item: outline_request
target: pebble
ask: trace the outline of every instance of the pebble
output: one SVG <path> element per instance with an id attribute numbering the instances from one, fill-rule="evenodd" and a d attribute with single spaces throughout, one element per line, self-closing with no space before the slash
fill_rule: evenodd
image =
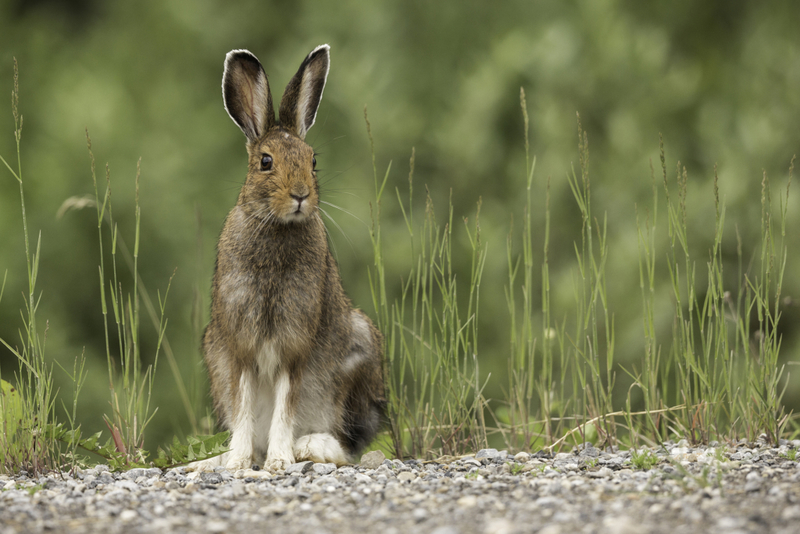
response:
<path id="1" fill-rule="evenodd" d="M 800 519 L 800 468 L 777 449 L 746 443 L 720 451 L 681 443 L 666 443 L 664 447 L 649 449 L 660 461 L 647 472 L 634 468 L 629 451 L 604 450 L 588 445 L 554 455 L 519 453 L 513 455 L 494 449 L 482 449 L 474 455 L 444 462 L 387 460 L 379 450 L 366 454 L 360 465 L 344 466 L 297 462 L 278 475 L 247 469 L 232 473 L 222 468 L 211 473 L 186 473 L 185 469 L 138 469 L 112 474 L 105 465 L 58 476 L 30 477 L 26 475 L 0 476 L 0 533 L 49 532 L 215 533 L 245 531 L 316 532 L 336 533 L 357 532 L 453 534 L 459 532 L 498 534 L 533 531 L 545 534 L 569 534 L 586 531 L 630 533 L 637 532 L 672 533 L 683 530 L 735 533 L 749 531 L 790 532 Z"/>
<path id="2" fill-rule="evenodd" d="M 336 469 L 336 465 L 333 463 L 313 463 L 313 471 L 320 475 L 327 475 L 334 472 Z"/>
<path id="3" fill-rule="evenodd" d="M 483 449 L 478 451 L 478 452 L 475 456 L 476 459 L 480 459 L 487 458 L 491 459 L 495 458 L 499 456 L 499 452 L 495 449 Z"/>
<path id="4" fill-rule="evenodd" d="M 304 461 L 289 465 L 285 470 L 285 474 L 288 475 L 303 474 L 312 469 L 314 462 L 308 461 Z"/>
<path id="5" fill-rule="evenodd" d="M 362 456 L 360 464 L 363 468 L 368 469 L 375 469 L 382 465 L 386 458 L 383 452 L 379 450 L 375 450 L 367 453 Z"/>

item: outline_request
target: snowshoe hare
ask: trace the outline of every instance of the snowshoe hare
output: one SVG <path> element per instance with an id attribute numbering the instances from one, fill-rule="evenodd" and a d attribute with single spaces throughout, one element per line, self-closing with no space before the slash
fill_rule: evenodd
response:
<path id="1" fill-rule="evenodd" d="M 232 50 L 226 56 L 222 86 L 225 109 L 247 137 L 248 173 L 236 204 L 226 219 L 219 241 L 213 285 L 211 318 L 202 342 L 216 412 L 220 425 L 231 431 L 230 450 L 222 456 L 193 464 L 192 469 L 205 470 L 221 465 L 233 471 L 264 461 L 264 468 L 276 471 L 300 460 L 346 464 L 374 438 L 383 418 L 382 336 L 364 312 L 354 309 L 342 288 L 338 267 L 328 248 L 326 230 L 320 216 L 315 151 L 303 141 L 315 120 L 329 69 L 329 45 L 322 45 L 311 51 L 287 86 L 275 118 L 268 79 L 257 57 L 245 50 Z"/>

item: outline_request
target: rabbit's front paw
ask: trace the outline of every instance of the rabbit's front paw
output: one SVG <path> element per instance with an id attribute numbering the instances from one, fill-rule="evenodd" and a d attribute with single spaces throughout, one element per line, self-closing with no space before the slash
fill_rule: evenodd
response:
<path id="1" fill-rule="evenodd" d="M 283 453 L 279 453 L 274 455 L 269 454 L 264 465 L 264 469 L 274 472 L 284 470 L 289 466 L 295 463 L 294 455 L 289 451 Z"/>
<path id="2" fill-rule="evenodd" d="M 198 461 L 189 463 L 185 468 L 186 472 L 213 472 L 217 466 L 221 465 L 216 457 L 208 460 Z"/>
<path id="3" fill-rule="evenodd" d="M 243 469 L 247 469 L 251 467 L 253 463 L 252 458 L 249 456 L 238 455 L 230 457 L 225 465 L 227 470 L 232 472 L 237 471 Z"/>

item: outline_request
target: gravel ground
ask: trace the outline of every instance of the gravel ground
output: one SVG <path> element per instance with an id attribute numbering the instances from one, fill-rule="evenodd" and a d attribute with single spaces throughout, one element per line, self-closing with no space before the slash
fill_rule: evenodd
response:
<path id="1" fill-rule="evenodd" d="M 260 471 L 197 473 L 178 468 L 163 472 L 158 469 L 136 469 L 123 473 L 109 473 L 104 465 L 69 475 L 36 478 L 0 476 L 0 534 L 47 531 L 92 533 L 137 532 L 269 532 L 326 533 L 353 532 L 390 534 L 412 532 L 443 534 L 538 532 L 544 534 L 609 532 L 614 534 L 693 532 L 725 533 L 768 532 L 791 534 L 800 532 L 800 465 L 792 459 L 800 441 L 783 442 L 779 448 L 743 444 L 733 447 L 689 448 L 684 441 L 647 451 L 656 462 L 649 470 L 638 469 L 630 451 L 601 451 L 590 446 L 550 457 L 486 449 L 467 457 L 434 461 L 389 461 L 379 453 L 367 454 L 360 465 L 336 468 L 333 464 L 298 463 L 277 474 Z"/>

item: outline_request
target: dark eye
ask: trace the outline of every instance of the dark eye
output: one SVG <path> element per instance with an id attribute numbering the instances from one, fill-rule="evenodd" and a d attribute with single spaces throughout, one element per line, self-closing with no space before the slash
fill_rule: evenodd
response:
<path id="1" fill-rule="evenodd" d="M 315 157 L 313 157 L 312 160 L 312 166 L 315 170 L 317 162 Z"/>
<path id="2" fill-rule="evenodd" d="M 261 169 L 267 171 L 272 169 L 273 159 L 271 156 L 267 155 L 263 155 L 261 159 Z"/>

